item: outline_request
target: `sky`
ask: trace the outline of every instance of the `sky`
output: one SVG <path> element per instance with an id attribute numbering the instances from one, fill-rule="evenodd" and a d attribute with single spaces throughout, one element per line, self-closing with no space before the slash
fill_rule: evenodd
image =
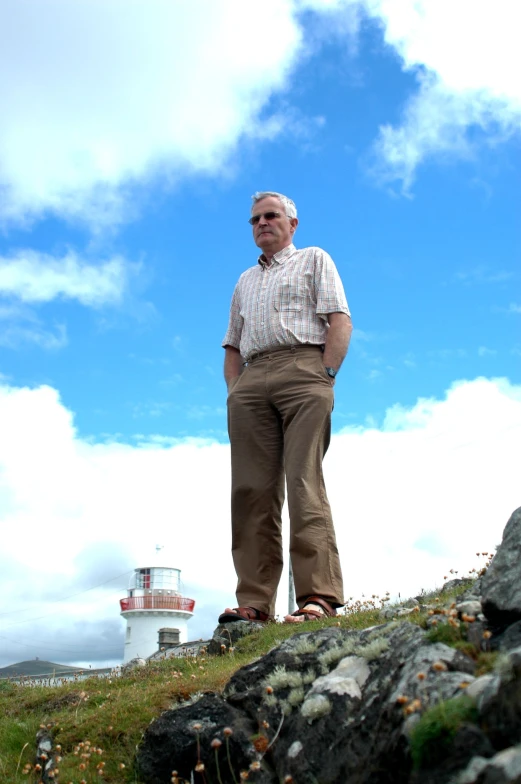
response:
<path id="1" fill-rule="evenodd" d="M 352 343 L 336 384 L 332 444 L 323 463 L 344 574 L 346 600 L 374 594 L 405 598 L 442 585 L 446 577 L 481 567 L 521 499 L 519 444 L 521 421 L 521 250 L 519 173 L 521 161 L 521 51 L 517 40 L 521 11 L 517 0 L 268 0 L 261 5 L 234 0 L 75 0 L 0 0 L 0 566 L 0 667 L 34 657 L 95 668 L 122 662 L 125 624 L 118 611 L 134 569 L 161 562 L 180 569 L 184 595 L 197 600 L 189 639 L 210 638 L 224 606 L 235 606 L 229 511 L 230 481 L 222 343 L 234 284 L 258 256 L 247 221 L 254 191 L 275 190 L 294 198 L 300 218 L 294 244 L 321 246 L 331 254 L 342 277 L 354 324 Z M 279 589 L 278 612 L 286 613 L 287 573 Z"/>

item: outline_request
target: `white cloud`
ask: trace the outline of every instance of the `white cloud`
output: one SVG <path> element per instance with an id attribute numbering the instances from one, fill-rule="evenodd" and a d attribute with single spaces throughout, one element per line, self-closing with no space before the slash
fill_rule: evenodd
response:
<path id="1" fill-rule="evenodd" d="M 521 50 L 518 44 L 518 32 L 521 19 L 521 9 L 516 0 L 498 0 L 492 7 L 488 0 L 460 0 L 456 4 L 451 0 L 405 0 L 397 4 L 394 0 L 347 0 L 361 3 L 371 17 L 377 19 L 382 26 L 385 41 L 400 57 L 403 69 L 416 75 L 419 89 L 405 107 L 401 126 L 382 126 L 375 150 L 380 161 L 379 174 L 386 180 L 401 180 L 406 191 L 411 186 L 417 166 L 430 156 L 444 154 L 470 155 L 472 146 L 468 132 L 472 127 L 494 140 L 503 139 L 521 130 L 521 85 L 517 75 L 521 70 Z"/>
<path id="2" fill-rule="evenodd" d="M 494 349 L 491 349 L 485 346 L 480 346 L 478 349 L 478 354 L 480 357 L 491 356 L 496 356 L 498 352 Z"/>
<path id="3" fill-rule="evenodd" d="M 68 344 L 68 338 L 66 326 L 63 324 L 57 324 L 51 329 L 43 327 L 38 320 L 32 322 L 31 324 L 13 322 L 2 327 L 0 334 L 0 346 L 12 349 L 17 349 L 24 344 L 30 344 L 46 350 L 58 350 L 64 347 Z"/>
<path id="4" fill-rule="evenodd" d="M 0 516 L 2 520 L 3 599 L 5 611 L 20 609 L 16 616 L 0 614 L 1 666 L 27 657 L 22 641 L 52 638 L 59 626 L 57 661 L 88 660 L 98 629 L 111 630 L 101 655 L 116 661 L 118 601 L 124 594 L 124 581 L 56 604 L 58 598 L 77 593 L 154 559 L 155 544 L 162 543 L 170 549 L 172 565 L 181 568 L 187 594 L 198 599 L 198 608 L 188 628 L 193 639 L 211 635 L 217 613 L 234 598 L 235 578 L 230 555 L 228 446 L 207 440 L 168 441 L 159 436 L 141 442 L 139 447 L 112 442 L 93 444 L 78 437 L 71 412 L 63 406 L 56 391 L 48 387 L 33 389 L 0 386 Z M 412 407 L 390 407 L 381 427 L 348 428 L 334 436 L 324 465 L 344 572 L 346 596 L 387 591 L 409 596 L 441 584 L 450 567 L 462 572 L 477 565 L 475 551 L 490 551 L 499 541 L 508 516 L 520 502 L 517 453 L 521 420 L 521 388 L 503 379 L 479 379 L 454 383 L 443 400 L 421 399 Z M 74 655 L 75 623 L 79 617 L 92 621 L 89 634 L 80 638 L 89 656 Z M 279 612 L 284 612 L 285 585 L 279 591 Z M 100 554 L 105 554 L 105 565 L 100 570 Z M 43 617 L 28 624 L 21 621 Z"/>
<path id="5" fill-rule="evenodd" d="M 71 251 L 61 258 L 56 258 L 47 254 L 28 250 L 22 250 L 8 257 L 0 257 L 0 296 L 13 297 L 24 303 L 41 303 L 60 298 L 76 300 L 84 305 L 94 307 L 118 303 L 122 298 L 126 288 L 131 267 L 123 258 L 116 257 L 99 265 L 93 265 L 83 260 Z"/>
<path id="6" fill-rule="evenodd" d="M 141 0 L 77 0 L 72 5 L 55 0 L 35 4 L 29 0 L 13 4 L 4 4 L 2 11 L 0 87 L 3 119 L 0 134 L 1 187 L 3 191 L 3 217 L 19 219 L 49 210 L 100 223 L 118 220 L 129 206 L 128 191 L 136 181 L 158 176 L 171 182 L 182 172 L 219 170 L 241 135 L 261 136 L 266 126 L 258 118 L 273 93 L 283 89 L 303 43 L 293 0 L 265 0 L 261 11 L 250 3 L 209 0 L 194 0 L 188 4 L 159 0 L 152 5 Z M 280 117 L 272 121 L 270 134 L 281 132 Z M 264 53 L 269 40 L 269 57 Z"/>

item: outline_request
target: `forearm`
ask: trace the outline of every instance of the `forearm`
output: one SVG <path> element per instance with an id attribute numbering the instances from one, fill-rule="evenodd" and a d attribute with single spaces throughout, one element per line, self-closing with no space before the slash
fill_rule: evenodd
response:
<path id="1" fill-rule="evenodd" d="M 333 313 L 328 315 L 329 325 L 323 356 L 323 362 L 326 367 L 331 367 L 338 371 L 347 353 L 352 331 L 352 324 L 351 319 L 347 314 L 341 313 Z"/>
<path id="2" fill-rule="evenodd" d="M 231 346 L 225 346 L 224 377 L 227 385 L 229 385 L 230 381 L 240 375 L 243 369 L 243 360 L 239 351 L 235 348 Z"/>

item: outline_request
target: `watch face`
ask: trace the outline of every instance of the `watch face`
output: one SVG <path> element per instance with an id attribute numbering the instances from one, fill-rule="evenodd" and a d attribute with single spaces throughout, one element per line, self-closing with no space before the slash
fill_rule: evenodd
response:
<path id="1" fill-rule="evenodd" d="M 326 370 L 327 373 L 330 377 L 335 378 L 336 376 L 336 371 L 332 368 L 327 367 Z"/>

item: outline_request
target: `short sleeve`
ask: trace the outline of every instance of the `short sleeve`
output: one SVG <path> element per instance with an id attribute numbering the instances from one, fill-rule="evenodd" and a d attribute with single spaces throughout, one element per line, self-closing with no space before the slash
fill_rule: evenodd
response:
<path id="1" fill-rule="evenodd" d="M 240 313 L 239 282 L 235 288 L 232 298 L 229 317 L 228 327 L 224 338 L 221 345 L 224 347 L 228 345 L 233 347 L 239 350 L 243 325 L 243 319 Z"/>
<path id="2" fill-rule="evenodd" d="M 346 298 L 343 285 L 335 265 L 331 257 L 321 249 L 317 248 L 315 252 L 315 288 L 317 305 L 316 310 L 317 315 L 325 317 L 328 313 L 341 312 L 350 315 L 350 312 Z"/>

